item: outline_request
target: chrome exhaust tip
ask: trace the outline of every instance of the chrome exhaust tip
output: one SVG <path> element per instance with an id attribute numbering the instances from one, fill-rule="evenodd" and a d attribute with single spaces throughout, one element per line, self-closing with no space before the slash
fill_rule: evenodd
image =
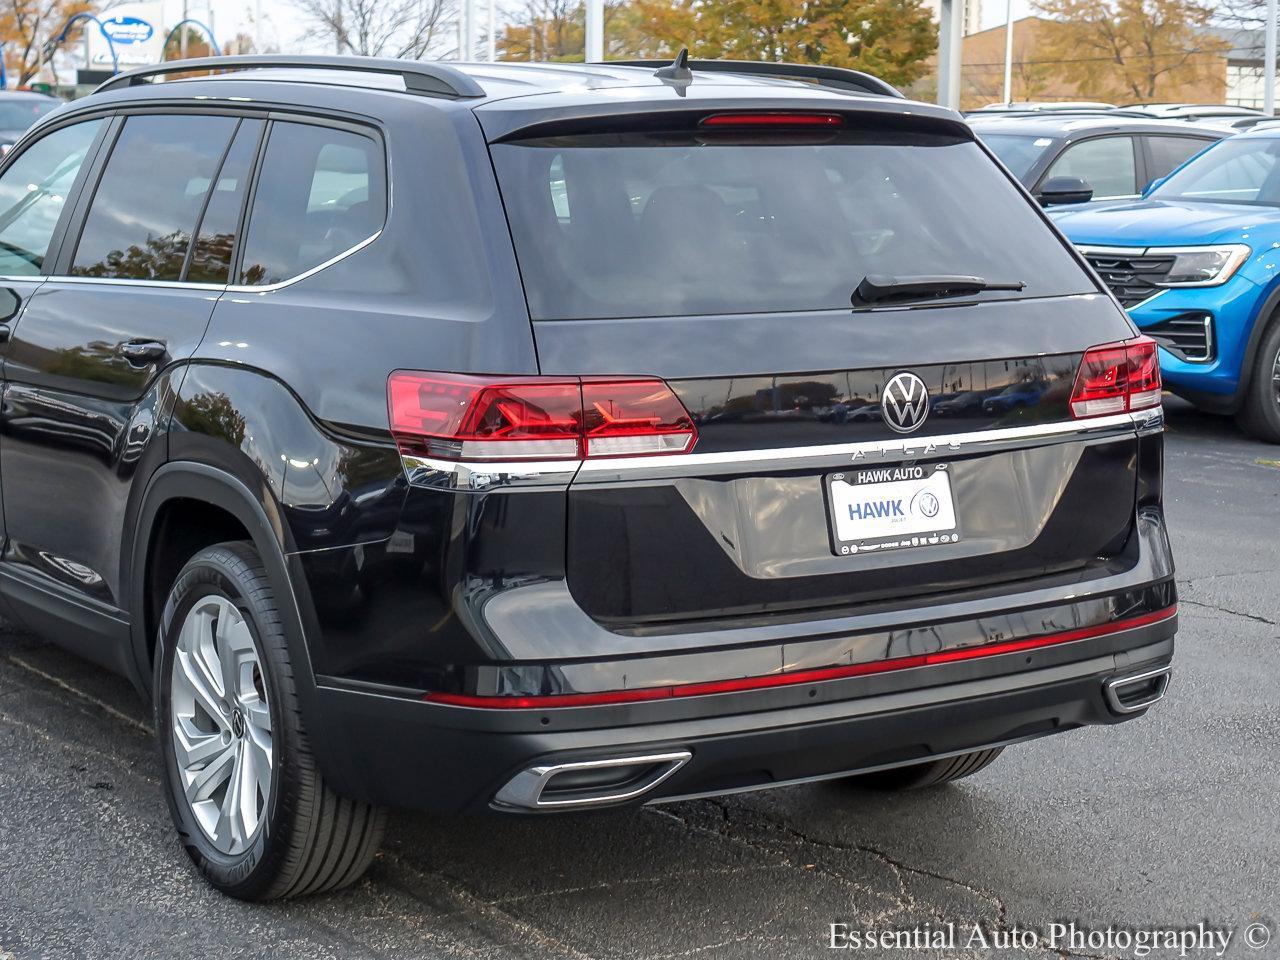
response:
<path id="1" fill-rule="evenodd" d="M 691 759 L 692 753 L 686 749 L 661 753 L 614 757 L 607 759 L 536 765 L 524 769 L 509 781 L 494 797 L 493 804 L 499 807 L 538 811 L 580 809 L 621 803 L 636 799 L 651 791 L 675 773 Z"/>
<path id="2" fill-rule="evenodd" d="M 1104 683 L 1104 692 L 1108 705 L 1115 713 L 1123 715 L 1135 713 L 1146 709 L 1158 702 L 1165 696 L 1171 675 L 1171 666 L 1167 665 L 1160 668 L 1112 678 Z"/>

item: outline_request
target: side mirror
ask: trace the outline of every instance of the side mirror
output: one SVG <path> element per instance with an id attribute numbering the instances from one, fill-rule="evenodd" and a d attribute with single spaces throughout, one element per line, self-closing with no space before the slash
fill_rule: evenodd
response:
<path id="1" fill-rule="evenodd" d="M 1037 198 L 1043 206 L 1089 202 L 1093 196 L 1093 189 L 1083 178 L 1059 176 L 1050 178 L 1041 185 Z"/>

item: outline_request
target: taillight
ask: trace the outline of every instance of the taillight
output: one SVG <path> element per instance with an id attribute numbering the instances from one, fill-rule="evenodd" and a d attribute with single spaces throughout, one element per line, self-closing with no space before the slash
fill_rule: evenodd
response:
<path id="1" fill-rule="evenodd" d="M 1078 419 L 1145 409 L 1160 405 L 1162 389 L 1156 342 L 1144 336 L 1128 341 L 1094 347 L 1086 351 L 1076 377 L 1070 403 L 1073 416 Z"/>
<path id="2" fill-rule="evenodd" d="M 843 118 L 836 114 L 801 113 L 789 112 L 773 112 L 769 113 L 725 113 L 709 115 L 701 120 L 701 126 L 730 127 L 762 126 L 769 127 L 837 127 L 843 125 Z"/>
<path id="3" fill-rule="evenodd" d="M 397 371 L 388 380 L 388 402 L 391 431 L 402 454 L 464 461 L 554 460 L 684 453 L 696 443 L 697 431 L 686 409 L 666 383 L 656 379 L 570 379 L 527 377 L 488 377 Z"/>

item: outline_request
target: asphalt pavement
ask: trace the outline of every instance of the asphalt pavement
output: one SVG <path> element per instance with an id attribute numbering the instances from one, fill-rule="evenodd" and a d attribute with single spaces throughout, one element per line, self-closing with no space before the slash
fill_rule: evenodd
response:
<path id="1" fill-rule="evenodd" d="M 1181 589 L 1181 629 L 1170 698 L 1137 722 L 1077 732 L 1015 747 L 984 772 L 955 786 L 912 794 L 878 795 L 828 783 L 619 813 L 544 819 L 394 817 L 382 855 L 362 883 L 338 894 L 285 904 L 247 905 L 219 896 L 194 874 L 174 838 L 160 791 L 148 717 L 129 685 L 5 625 L 0 634 L 0 959 L 37 957 L 148 958 L 419 958 L 787 958 L 861 954 L 888 957 L 1132 957 L 1116 931 L 1217 928 L 1233 932 L 1225 956 L 1280 960 L 1280 736 L 1280 450 L 1248 440 L 1227 420 L 1200 414 L 1171 402 L 1166 494 Z M 830 949 L 833 922 L 844 946 L 868 932 L 918 938 L 837 952 Z M 1186 956 L 1215 956 L 1203 936 Z M 920 947 L 920 938 L 949 937 L 954 946 Z M 1075 922 L 1077 940 L 1052 927 Z M 1111 927 L 1112 941 L 1086 940 Z"/>

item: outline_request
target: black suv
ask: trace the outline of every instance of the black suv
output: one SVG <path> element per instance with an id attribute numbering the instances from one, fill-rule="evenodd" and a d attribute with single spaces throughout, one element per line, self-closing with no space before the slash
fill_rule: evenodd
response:
<path id="1" fill-rule="evenodd" d="M 153 704 L 166 792 L 182 843 L 213 884 L 243 899 L 305 894 L 351 883 L 373 858 L 388 807 L 539 813 L 657 802 L 839 777 L 887 789 L 943 783 L 982 769 L 1009 743 L 1140 715 L 1165 692 L 1175 629 L 1173 570 L 1162 510 L 1162 409 L 1155 349 L 956 113 L 913 102 L 860 73 L 755 64 L 464 66 L 370 60 L 253 57 L 163 65 L 123 75 L 30 131 L 0 167 L 3 557 L 0 592 L 15 619 L 130 679 Z"/>

